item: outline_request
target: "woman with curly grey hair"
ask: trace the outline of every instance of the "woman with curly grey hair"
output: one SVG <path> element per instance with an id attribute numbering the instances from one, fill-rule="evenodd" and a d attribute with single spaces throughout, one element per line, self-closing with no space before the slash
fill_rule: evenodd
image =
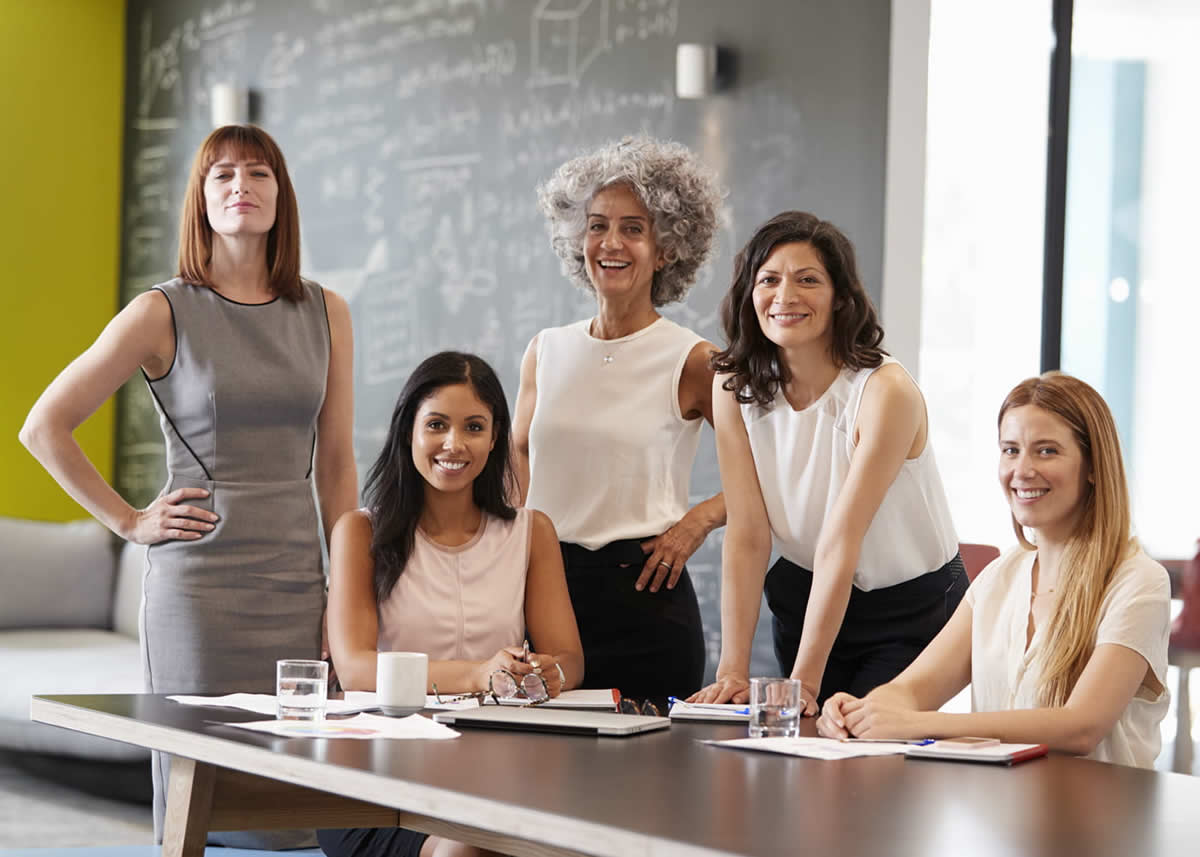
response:
<path id="1" fill-rule="evenodd" d="M 703 419 L 712 422 L 712 345 L 695 333 L 659 315 L 658 307 L 684 298 L 711 247 L 721 198 L 712 175 L 685 146 L 643 137 L 614 142 L 564 163 L 539 190 L 539 200 L 565 275 L 597 298 L 595 317 L 539 332 L 524 353 L 514 424 L 515 458 L 524 504 L 549 514 L 559 532 L 570 593 L 584 646 L 586 687 L 617 687 L 627 696 L 658 698 L 691 694 L 703 683 L 705 652 L 698 604 L 685 564 L 711 531 L 725 523 L 725 505 L 720 493 L 689 509 L 689 480 Z"/>

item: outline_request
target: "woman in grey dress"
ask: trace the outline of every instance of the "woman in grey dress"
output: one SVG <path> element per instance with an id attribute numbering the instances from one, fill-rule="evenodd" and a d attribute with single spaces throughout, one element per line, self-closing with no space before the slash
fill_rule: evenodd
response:
<path id="1" fill-rule="evenodd" d="M 107 326 L 94 343 L 53 381 L 32 409 L 20 434 L 23 442 L 72 497 L 122 538 L 148 545 L 140 632 L 147 690 L 156 693 L 273 692 L 274 660 L 287 657 L 312 658 L 321 654 L 324 589 L 318 518 L 328 530 L 358 499 L 352 444 L 352 334 L 348 307 L 343 299 L 300 277 L 298 213 L 282 152 L 265 132 L 250 126 L 228 126 L 214 130 L 197 153 L 186 192 L 180 230 L 179 276 L 136 297 Z M 168 480 L 159 496 L 145 509 L 134 509 L 108 485 L 72 437 L 72 432 L 140 367 L 151 390 L 166 442 Z M 165 756 L 154 762 L 156 834 L 161 838 L 167 768 Z M 305 843 L 306 836 L 239 837 L 238 844 L 282 847 Z"/>

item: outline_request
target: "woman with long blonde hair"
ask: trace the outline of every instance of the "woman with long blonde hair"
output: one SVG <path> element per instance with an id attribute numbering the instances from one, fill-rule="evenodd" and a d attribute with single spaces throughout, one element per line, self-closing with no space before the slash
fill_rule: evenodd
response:
<path id="1" fill-rule="evenodd" d="M 948 625 L 904 673 L 861 699 L 840 693 L 828 699 L 816 726 L 826 736 L 909 738 L 990 735 L 1011 742 L 1041 742 L 1055 749 L 1128 765 L 1150 768 L 1160 749 L 1159 726 L 1170 700 L 1165 685 L 1169 623 L 1169 580 L 1162 566 L 1148 557 L 1132 536 L 1128 494 L 1116 427 L 1104 399 L 1084 381 L 1052 371 L 1020 383 L 1008 394 L 999 412 L 1000 483 L 1010 507 L 1019 544 L 982 571 Z M 935 710 L 970 682 L 973 712 L 953 715 Z"/>

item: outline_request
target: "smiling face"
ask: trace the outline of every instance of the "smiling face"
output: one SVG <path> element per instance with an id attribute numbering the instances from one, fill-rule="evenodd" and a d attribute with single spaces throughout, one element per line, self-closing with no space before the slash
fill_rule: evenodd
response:
<path id="1" fill-rule="evenodd" d="M 832 280 L 818 253 L 809 242 L 792 242 L 776 246 L 755 274 L 753 300 L 760 327 L 767 338 L 780 347 L 789 348 L 819 342 L 828 346 L 832 339 L 833 311 L 835 294 Z"/>
<path id="2" fill-rule="evenodd" d="M 224 152 L 208 170 L 204 180 L 204 190 L 208 221 L 214 232 L 225 236 L 248 235 L 266 235 L 275 224 L 278 184 L 274 173 L 267 163 L 256 158 L 240 160 Z"/>
<path id="3" fill-rule="evenodd" d="M 414 422 L 412 440 L 412 455 L 415 466 L 430 488 L 441 491 L 453 492 L 471 488 L 473 482 L 483 469 L 495 442 L 492 411 L 477 395 L 473 387 L 465 382 L 438 388 L 421 402 Z"/>
<path id="4" fill-rule="evenodd" d="M 584 250 L 585 263 L 590 281 L 599 294 L 615 296 L 643 291 L 649 297 L 655 272 L 664 263 L 654 238 L 653 225 L 649 212 L 633 190 L 626 184 L 616 184 L 599 191 L 588 206 Z"/>
<path id="5" fill-rule="evenodd" d="M 1006 410 L 1001 423 L 999 435 L 1000 458 L 999 479 L 1014 517 L 1018 523 L 1035 531 L 1040 545 L 1051 541 L 1061 545 L 1072 535 L 1083 512 L 1090 487 L 1089 483 L 1090 467 L 1072 429 L 1062 418 L 1036 405 L 1024 405 Z"/>

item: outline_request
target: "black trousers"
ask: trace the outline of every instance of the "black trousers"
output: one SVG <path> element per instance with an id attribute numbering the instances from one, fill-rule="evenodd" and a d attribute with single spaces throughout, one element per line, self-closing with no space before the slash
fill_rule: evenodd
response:
<path id="1" fill-rule="evenodd" d="M 865 592 L 853 587 L 845 616 L 827 662 L 817 703 L 842 690 L 859 697 L 898 675 L 911 663 L 947 622 L 967 590 L 968 583 L 961 557 L 957 555 L 941 568 L 900 584 Z M 813 580 L 812 572 L 781 557 L 769 571 L 764 585 L 768 604 L 773 616 L 773 643 L 782 676 L 790 675 L 796 657 Z"/>
<path id="2" fill-rule="evenodd" d="M 317 830 L 317 838 L 322 850 L 327 857 L 419 857 L 420 850 L 429 835 L 399 827 L 387 828 L 354 828 Z"/>
<path id="3" fill-rule="evenodd" d="M 625 697 L 660 700 L 668 696 L 686 697 L 700 688 L 703 681 L 706 657 L 702 624 L 696 594 L 685 566 L 674 590 L 663 585 L 657 592 L 633 589 L 647 558 L 640 545 L 640 538 L 614 542 L 594 551 L 569 543 L 561 543 L 567 582 L 583 645 L 585 664 L 584 688 L 618 687 Z"/>

